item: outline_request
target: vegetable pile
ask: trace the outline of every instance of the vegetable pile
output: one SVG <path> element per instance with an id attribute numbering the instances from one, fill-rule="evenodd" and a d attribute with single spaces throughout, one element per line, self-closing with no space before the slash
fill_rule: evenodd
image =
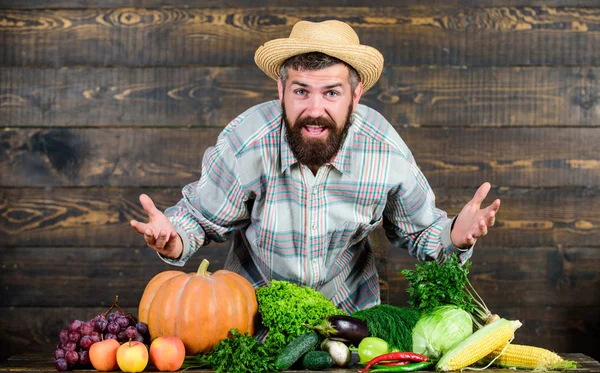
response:
<path id="1" fill-rule="evenodd" d="M 491 313 L 468 279 L 471 262 L 461 264 L 454 254 L 442 264 L 432 261 L 415 265 L 415 270 L 401 270 L 408 282 L 409 307 L 381 304 L 349 314 L 338 308 L 318 291 L 285 281 L 273 280 L 270 285 L 256 289 L 258 312 L 266 332 L 265 340 L 234 329 L 208 352 L 193 356 L 188 356 L 182 368 L 207 368 L 219 373 L 263 373 L 302 369 L 312 371 L 329 369 L 333 367 L 357 367 L 358 373 L 390 373 L 434 369 L 438 371 L 457 371 L 477 364 L 481 370 L 493 364 L 501 367 L 538 370 L 575 369 L 576 364 L 542 348 L 512 344 L 516 331 L 522 324 L 517 320 L 507 320 Z M 352 352 L 357 353 L 359 361 L 352 364 Z"/>
<path id="2" fill-rule="evenodd" d="M 507 320 L 491 313 L 468 279 L 468 275 L 471 262 L 467 261 L 462 266 L 454 253 L 443 265 L 435 261 L 430 261 L 415 265 L 415 270 L 404 270 L 400 271 L 410 283 L 407 292 L 410 296 L 409 305 L 422 312 L 422 316 L 413 330 L 413 350 L 421 352 L 437 362 L 435 367 L 437 371 L 446 371 L 461 370 L 474 364 L 484 365 L 484 369 L 492 364 L 503 367 L 541 370 L 572 369 L 576 367 L 575 362 L 567 361 L 547 350 L 530 346 L 516 349 L 510 347 L 516 331 L 522 324 L 517 320 Z M 475 333 L 468 325 L 467 314 L 471 319 Z"/>

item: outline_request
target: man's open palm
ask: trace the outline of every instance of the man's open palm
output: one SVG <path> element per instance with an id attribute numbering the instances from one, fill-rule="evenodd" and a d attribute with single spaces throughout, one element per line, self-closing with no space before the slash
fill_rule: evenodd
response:
<path id="1" fill-rule="evenodd" d="M 451 234 L 451 241 L 458 247 L 465 247 L 473 245 L 477 239 L 486 235 L 489 227 L 493 226 L 495 222 L 495 217 L 500 205 L 500 200 L 496 199 L 492 204 L 482 209 L 481 206 L 488 193 L 491 188 L 491 184 L 487 182 L 479 187 L 474 196 L 463 208 L 456 219 Z"/>
<path id="2" fill-rule="evenodd" d="M 180 256 L 183 249 L 183 245 L 181 240 L 174 227 L 167 217 L 161 211 L 157 209 L 150 197 L 143 193 L 139 198 L 141 204 L 148 215 L 149 219 L 148 223 L 142 223 L 132 219 L 130 223 L 136 232 L 144 236 L 145 241 L 149 247 L 167 257 L 176 258 Z"/>

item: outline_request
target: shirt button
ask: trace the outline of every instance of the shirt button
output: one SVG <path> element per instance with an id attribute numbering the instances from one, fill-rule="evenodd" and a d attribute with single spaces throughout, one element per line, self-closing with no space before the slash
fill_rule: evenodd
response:
<path id="1" fill-rule="evenodd" d="M 312 230 L 317 230 L 317 227 L 315 223 L 313 226 L 312 224 Z"/>

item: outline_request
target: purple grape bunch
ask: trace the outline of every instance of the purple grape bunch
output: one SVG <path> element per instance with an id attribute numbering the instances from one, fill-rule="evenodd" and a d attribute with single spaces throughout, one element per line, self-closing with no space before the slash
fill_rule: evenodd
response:
<path id="1" fill-rule="evenodd" d="M 142 342 L 148 347 L 150 343 L 150 339 L 148 327 L 144 322 L 138 322 L 136 318 L 130 314 L 126 314 L 117 304 L 118 297 L 108 311 L 97 315 L 88 321 L 76 320 L 72 320 L 67 327 L 59 332 L 59 342 L 56 347 L 54 355 L 54 365 L 57 371 L 64 371 L 76 368 L 87 368 L 91 367 L 89 355 L 89 349 L 94 343 L 111 338 L 117 340 L 120 344 L 132 340 Z"/>

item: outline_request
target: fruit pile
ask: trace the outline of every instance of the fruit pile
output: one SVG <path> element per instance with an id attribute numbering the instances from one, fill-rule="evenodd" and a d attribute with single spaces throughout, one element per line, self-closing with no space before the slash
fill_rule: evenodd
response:
<path id="1" fill-rule="evenodd" d="M 213 273 L 207 272 L 209 262 L 204 260 L 195 274 L 172 270 L 160 272 L 146 286 L 138 308 L 138 319 L 124 312 L 117 304 L 118 297 L 109 309 L 88 321 L 73 320 L 67 329 L 60 331 L 54 358 L 54 366 L 58 371 L 92 367 L 98 371 L 113 371 L 119 369 L 125 372 L 143 372 L 149 362 L 160 371 L 176 371 L 182 367 L 186 354 L 195 355 L 204 350 L 209 351 L 223 339 L 227 339 L 229 329 L 235 329 L 243 333 L 254 333 L 254 320 L 259 310 L 253 286 L 239 274 L 224 270 L 219 270 Z M 216 302 L 215 306 L 206 307 L 208 300 Z M 214 328 L 207 328 L 206 320 L 210 320 Z M 180 298 L 189 298 L 190 302 L 180 302 Z M 217 285 L 221 292 L 215 293 Z M 174 293 L 181 296 L 171 298 Z M 176 319 L 178 327 L 174 327 Z"/>
<path id="2" fill-rule="evenodd" d="M 64 371 L 78 367 L 82 368 L 91 366 L 89 354 L 90 347 L 95 343 L 104 340 L 113 339 L 120 343 L 131 341 L 143 342 L 147 347 L 150 343 L 150 337 L 148 331 L 148 326 L 142 322 L 138 322 L 135 316 L 124 312 L 117 304 L 118 296 L 112 305 L 106 312 L 97 315 L 89 321 L 76 320 L 72 320 L 69 324 L 68 328 L 61 330 L 59 334 L 59 342 L 56 348 L 54 356 L 54 366 L 59 371 Z"/>

